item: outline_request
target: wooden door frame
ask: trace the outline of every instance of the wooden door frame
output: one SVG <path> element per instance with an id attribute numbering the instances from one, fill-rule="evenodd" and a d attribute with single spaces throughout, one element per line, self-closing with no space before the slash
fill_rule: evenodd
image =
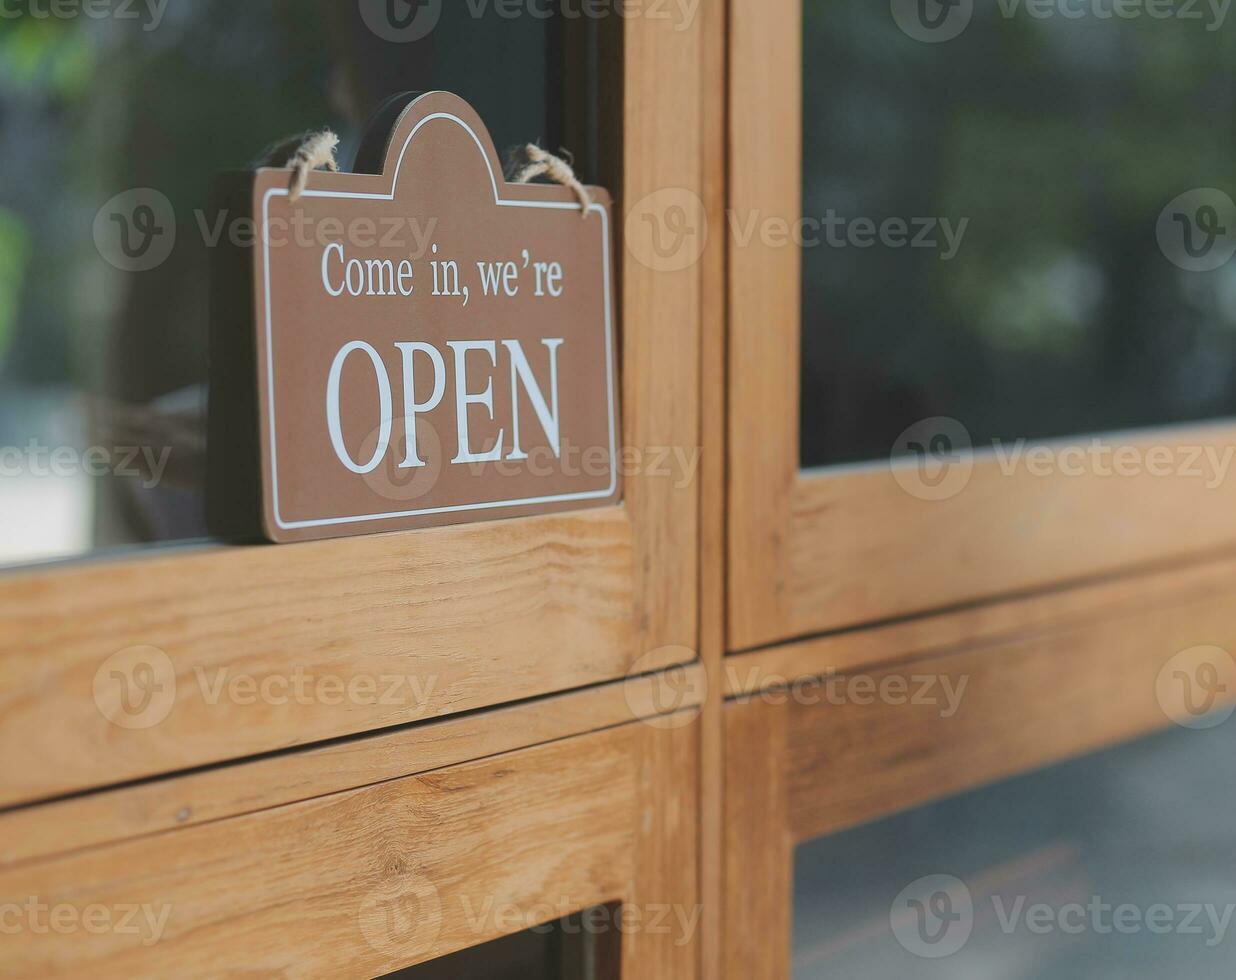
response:
<path id="1" fill-rule="evenodd" d="M 593 511 L 288 546 L 178 548 L 125 558 L 18 571 L 0 577 L 0 749 L 6 760 L 0 808 L 597 684 L 694 660 L 698 646 L 699 480 L 647 466 L 626 476 L 622 505 Z M 609 98 L 622 123 L 621 165 L 611 166 L 618 214 L 664 186 L 700 190 L 702 172 L 703 17 L 681 25 L 656 17 L 610 17 L 606 67 L 620 81 Z M 623 446 L 647 460 L 675 448 L 692 458 L 699 446 L 700 266 L 671 271 L 650 268 L 628 255 L 619 255 Z M 148 676 L 175 693 L 163 719 L 146 727 L 120 727 L 107 719 L 95 699 L 94 682 L 120 652 L 154 668 Z M 348 700 L 245 704 L 204 696 L 202 676 L 245 678 L 246 685 L 309 676 L 362 694 Z M 380 704 L 384 679 L 417 678 L 420 695 Z"/>
<path id="2" fill-rule="evenodd" d="M 726 666 L 724 814 L 723 978 L 781 980 L 790 977 L 794 850 L 798 845 L 974 788 L 1128 741 L 1170 726 L 1183 708 L 1158 685 L 1162 670 L 1181 652 L 1197 647 L 1236 649 L 1235 562 L 1229 559 L 1024 599 L 1018 608 L 980 609 L 744 655 Z M 922 677 L 949 678 L 953 692 L 966 685 L 954 713 L 946 715 L 936 701 L 919 703 L 868 692 L 909 690 Z"/>
<path id="3" fill-rule="evenodd" d="M 12 928 L 12 914 L 5 932 L 5 971 L 15 977 L 171 975 L 197 978 L 249 973 L 368 978 L 403 969 L 599 906 L 618 904 L 623 910 L 595 926 L 602 945 L 624 976 L 670 980 L 695 976 L 700 910 L 695 832 L 698 815 L 698 742 L 691 708 L 474 760 L 443 766 L 414 761 L 427 742 L 413 732 L 374 738 L 359 750 L 373 764 L 366 784 L 271 807 L 293 768 L 260 764 L 229 776 L 237 790 L 247 780 L 259 793 L 240 808 L 180 829 L 122 836 L 81 849 L 0 863 L 0 906 L 74 910 L 83 923 L 88 910 L 154 909 L 150 930 Z M 446 721 L 432 742 L 457 746 L 459 725 L 471 725 L 482 745 L 507 731 L 502 709 L 486 720 Z M 304 749 L 294 769 L 322 789 L 339 759 Z M 147 803 L 137 788 L 116 791 L 115 812 L 139 810 Z M 192 793 L 192 784 L 173 780 L 166 793 Z"/>
<path id="4" fill-rule="evenodd" d="M 862 467 L 802 472 L 799 463 L 801 253 L 797 247 L 754 238 L 742 248 L 729 235 L 728 432 L 728 650 L 742 651 L 841 629 L 1088 578 L 1236 544 L 1236 484 L 1212 491 L 1196 480 L 1131 477 L 1003 474 L 994 454 L 976 452 L 965 489 L 946 500 L 919 499 L 901 488 L 888 460 Z M 729 0 L 729 210 L 739 225 L 752 215 L 794 223 L 802 217 L 802 0 Z M 1222 422 L 1104 436 L 1112 445 L 1179 453 L 1236 443 L 1236 425 Z M 1059 454 L 1089 444 L 1089 436 L 1052 443 Z M 1050 514 L 1050 522 L 1026 526 L 1026 515 Z"/>

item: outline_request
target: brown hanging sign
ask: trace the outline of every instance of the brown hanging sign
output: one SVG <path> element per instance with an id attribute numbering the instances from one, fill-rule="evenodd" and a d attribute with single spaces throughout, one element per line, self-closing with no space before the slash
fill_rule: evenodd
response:
<path id="1" fill-rule="evenodd" d="M 507 183 L 487 129 L 467 102 L 446 93 L 429 93 L 380 113 L 358 155 L 356 173 L 313 172 L 296 200 L 288 169 L 266 169 L 229 179 L 221 208 L 251 216 L 255 235 L 248 248 L 221 248 L 214 290 L 209 504 L 216 528 L 237 531 L 260 508 L 260 529 L 270 540 L 284 542 L 486 520 L 604 505 L 618 500 L 618 399 L 610 201 L 603 190 Z"/>

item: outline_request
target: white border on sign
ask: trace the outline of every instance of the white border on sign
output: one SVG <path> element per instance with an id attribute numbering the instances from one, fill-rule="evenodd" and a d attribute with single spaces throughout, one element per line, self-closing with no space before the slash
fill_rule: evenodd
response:
<path id="1" fill-rule="evenodd" d="M 613 494 L 617 484 L 616 445 L 616 424 L 613 385 L 613 337 L 609 221 L 605 207 L 592 203 L 589 209 L 601 216 L 605 321 L 606 377 L 609 417 L 610 483 L 606 490 L 513 499 L 508 499 L 377 514 L 285 522 L 280 514 L 275 421 L 275 392 L 273 362 L 272 305 L 270 288 L 269 202 L 273 197 L 288 196 L 289 189 L 270 189 L 263 198 L 263 229 L 266 361 L 269 442 L 274 518 L 280 528 L 287 530 L 470 511 L 604 498 Z M 403 159 L 414 136 L 427 123 L 439 119 L 455 122 L 471 136 L 486 163 L 497 206 L 522 207 L 558 210 L 579 210 L 583 205 L 573 202 L 544 202 L 502 199 L 490 158 L 476 133 L 465 121 L 450 113 L 436 111 L 419 121 L 403 145 L 388 194 L 305 190 L 301 196 L 310 197 L 394 200 Z"/>

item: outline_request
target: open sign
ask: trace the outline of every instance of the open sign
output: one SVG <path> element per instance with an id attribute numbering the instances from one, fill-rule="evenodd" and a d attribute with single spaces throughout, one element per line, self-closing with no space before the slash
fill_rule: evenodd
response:
<path id="1" fill-rule="evenodd" d="M 434 92 L 411 102 L 387 133 L 381 174 L 313 173 L 301 198 L 290 201 L 288 170 L 270 169 L 247 175 L 242 195 L 259 231 L 243 265 L 252 282 L 253 355 L 257 385 L 252 404 L 258 435 L 252 452 L 260 469 L 261 531 L 273 541 L 286 541 L 393 530 L 602 505 L 619 500 L 617 380 L 609 199 L 595 188 L 587 207 L 567 187 L 506 183 L 489 136 L 475 112 L 458 97 Z M 431 232 L 423 242 L 353 232 L 410 220 Z M 391 492 L 391 474 L 423 475 L 414 498 Z M 236 440 L 238 427 L 212 420 L 212 449 Z M 589 467 L 559 465 L 564 445 L 589 454 Z M 275 234 L 287 227 L 313 227 L 316 237 Z M 236 330 L 233 322 L 215 322 L 215 332 Z M 234 358 L 217 359 L 232 378 Z M 212 395 L 212 417 L 227 408 Z"/>

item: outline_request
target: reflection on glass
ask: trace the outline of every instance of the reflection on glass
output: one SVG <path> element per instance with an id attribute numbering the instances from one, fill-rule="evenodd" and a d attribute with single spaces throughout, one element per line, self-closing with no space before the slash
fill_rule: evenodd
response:
<path id="1" fill-rule="evenodd" d="M 74 16 L 48 15 L 57 5 L 10 2 L 0 23 L 0 136 L 6 175 L 0 194 L 0 565 L 146 542 L 192 539 L 206 534 L 202 494 L 207 376 L 209 244 L 220 231 L 205 215 L 216 173 L 251 165 L 271 143 L 307 129 L 331 126 L 345 138 L 339 159 L 347 166 L 369 113 L 394 92 L 442 88 L 471 100 L 488 124 L 500 149 L 531 140 L 579 146 L 588 179 L 586 95 L 563 107 L 564 72 L 581 70 L 582 28 L 531 17 L 476 16 L 470 5 L 362 4 L 313 0 L 212 0 L 208 3 L 76 5 Z M 380 20 L 403 10 L 409 15 L 438 17 L 431 32 Z M 571 92 L 591 91 L 576 79 Z"/>
<path id="2" fill-rule="evenodd" d="M 894 977 L 1002 980 L 1084 980 L 1186 977 L 1198 980 L 1230 978 L 1236 937 L 1236 834 L 1231 817 L 1236 800 L 1236 755 L 1230 724 L 1207 732 L 1181 730 L 931 806 L 798 848 L 795 867 L 793 976 L 798 980 L 829 977 L 881 980 Z"/>
<path id="3" fill-rule="evenodd" d="M 1111 16 L 1096 16 L 1113 5 L 919 0 L 804 0 L 804 46 L 802 464 L 810 466 L 886 458 L 901 432 L 924 418 L 951 416 L 968 428 L 975 446 L 1236 415 L 1236 235 L 1236 182 L 1236 23 L 1177 16 L 1185 4 L 1169 4 L 1171 16 Z"/>

